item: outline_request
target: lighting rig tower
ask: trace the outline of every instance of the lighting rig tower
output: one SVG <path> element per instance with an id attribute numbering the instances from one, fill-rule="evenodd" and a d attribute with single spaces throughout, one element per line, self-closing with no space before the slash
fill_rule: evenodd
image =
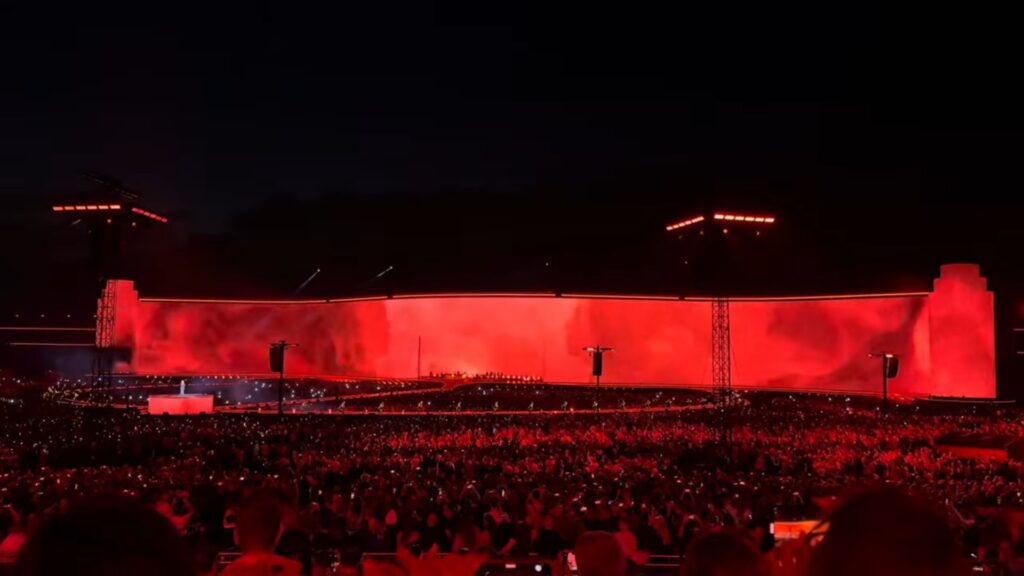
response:
<path id="1" fill-rule="evenodd" d="M 280 340 L 269 345 L 269 356 L 270 368 L 272 372 L 277 372 L 279 376 L 277 389 L 278 403 L 278 416 L 284 415 L 283 409 L 285 357 L 285 353 L 287 349 L 299 346 L 294 343 L 290 343 L 284 340 Z"/>
<path id="2" fill-rule="evenodd" d="M 732 391 L 731 327 L 730 316 L 730 300 L 726 296 L 710 298 L 711 308 L 712 387 L 714 393 L 723 404 L 728 402 Z M 721 211 L 714 211 L 708 214 L 699 214 L 666 226 L 666 231 L 675 235 L 682 239 L 684 234 L 692 234 L 705 237 L 718 234 L 721 238 L 737 233 L 753 232 L 754 236 L 761 236 L 763 228 L 774 224 L 776 220 L 775 216 L 744 214 Z M 721 250 L 715 250 L 709 247 L 700 257 L 713 260 L 720 267 L 727 259 L 725 243 L 720 241 Z"/>
<path id="3" fill-rule="evenodd" d="M 599 410 L 599 403 L 598 398 L 600 387 L 600 379 L 603 373 L 603 360 L 604 354 L 614 351 L 614 348 L 597 345 L 596 346 L 584 347 L 583 350 L 589 353 L 592 358 L 592 374 L 596 379 L 596 385 L 594 401 L 594 411 Z"/>
<path id="4" fill-rule="evenodd" d="M 714 393 L 719 397 L 723 404 L 728 402 L 732 391 L 731 353 L 730 312 L 729 300 L 725 298 L 715 298 L 711 303 L 712 327 L 711 335 L 712 341 L 712 384 Z"/>
<path id="5" fill-rule="evenodd" d="M 119 180 L 93 172 L 87 172 L 82 175 L 93 185 L 91 190 L 55 201 L 51 206 L 52 213 L 65 218 L 69 226 L 84 228 L 90 235 L 92 246 L 92 256 L 96 277 L 100 284 L 100 291 L 98 300 L 93 384 L 110 384 L 114 359 L 118 353 L 114 336 L 116 293 L 116 284 L 110 281 L 123 277 L 125 273 L 122 258 L 123 248 L 133 233 L 151 225 L 168 223 L 168 218 L 144 208 L 141 203 L 141 194 L 124 186 Z"/>
<path id="6" fill-rule="evenodd" d="M 590 354 L 592 358 L 592 374 L 596 379 L 596 386 L 600 387 L 600 379 L 603 373 L 603 357 L 605 353 L 614 351 L 614 348 L 597 345 L 597 346 L 586 347 L 582 349 Z"/>
<path id="7" fill-rule="evenodd" d="M 888 380 L 895 378 L 898 374 L 900 360 L 898 355 L 890 352 L 878 352 L 874 353 L 870 353 L 868 357 L 880 358 L 882 370 L 882 413 L 888 413 Z"/>

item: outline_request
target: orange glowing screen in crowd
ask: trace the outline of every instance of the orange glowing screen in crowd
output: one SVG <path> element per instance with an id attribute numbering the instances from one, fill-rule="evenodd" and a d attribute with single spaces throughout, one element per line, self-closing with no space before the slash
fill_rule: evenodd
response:
<path id="1" fill-rule="evenodd" d="M 301 345 L 288 353 L 287 372 L 292 375 L 415 377 L 419 348 L 421 372 L 501 373 L 541 377 L 550 382 L 580 382 L 589 380 L 590 359 L 583 348 L 595 345 L 614 346 L 615 356 L 606 360 L 604 382 L 643 385 L 707 385 L 711 382 L 710 305 L 709 301 L 574 297 L 460 296 L 293 303 L 139 299 L 128 281 L 120 281 L 115 329 L 117 344 L 133 349 L 132 370 L 141 373 L 266 373 L 268 342 L 284 339 Z M 884 350 L 901 356 L 901 372 L 889 385 L 893 393 L 992 397 L 995 393 L 992 297 L 975 265 L 946 266 L 932 293 L 858 298 L 735 301 L 731 307 L 734 386 L 743 387 L 876 393 L 880 387 L 881 365 L 867 354 Z"/>

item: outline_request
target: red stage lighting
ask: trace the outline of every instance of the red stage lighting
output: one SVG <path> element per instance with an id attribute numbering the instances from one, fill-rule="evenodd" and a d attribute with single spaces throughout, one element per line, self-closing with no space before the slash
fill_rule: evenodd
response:
<path id="1" fill-rule="evenodd" d="M 712 218 L 716 220 L 761 223 L 769 224 L 775 222 L 775 218 L 771 216 L 763 216 L 745 215 L 729 213 L 714 213 Z"/>
<path id="2" fill-rule="evenodd" d="M 567 293 L 562 295 L 566 298 L 597 299 L 603 299 L 638 300 L 652 300 L 675 301 L 683 299 L 679 296 L 643 295 L 631 295 L 609 294 L 575 293 Z"/>
<path id="3" fill-rule="evenodd" d="M 705 220 L 704 216 L 697 216 L 692 218 L 685 220 L 666 226 L 666 231 L 672 231 L 680 228 L 687 227 Z"/>
<path id="4" fill-rule="evenodd" d="M 114 211 L 119 210 L 123 207 L 119 204 L 98 204 L 94 205 L 56 205 L 52 206 L 52 210 L 56 212 L 73 211 Z"/>
<path id="5" fill-rule="evenodd" d="M 162 223 L 167 223 L 168 219 L 159 215 L 137 207 L 132 207 L 131 210 L 132 212 L 152 219 L 158 221 Z"/>
<path id="6" fill-rule="evenodd" d="M 289 358 L 293 375 L 415 375 L 419 362 L 419 343 L 422 336 L 422 367 L 429 370 L 493 371 L 536 374 L 551 382 L 576 382 L 585 374 L 589 361 L 579 348 L 614 338 L 631 344 L 616 352 L 620 361 L 605 367 L 609 382 L 649 385 L 699 385 L 707 382 L 706 360 L 710 355 L 710 306 L 715 297 L 699 298 L 570 295 L 541 297 L 456 295 L 346 301 L 230 301 L 139 298 L 129 280 L 117 285 L 115 344 L 133 349 L 129 370 L 147 374 L 218 373 L 265 373 L 266 342 L 278 337 L 310 342 Z M 895 351 L 901 357 L 901 375 L 893 384 L 895 393 L 909 395 L 995 396 L 995 362 L 993 297 L 975 265 L 945 266 L 932 292 L 808 296 L 729 298 L 733 327 L 734 385 L 741 388 L 877 393 L 877 366 L 864 357 L 871 350 Z M 207 329 L 211 325 L 224 327 L 222 332 Z"/>

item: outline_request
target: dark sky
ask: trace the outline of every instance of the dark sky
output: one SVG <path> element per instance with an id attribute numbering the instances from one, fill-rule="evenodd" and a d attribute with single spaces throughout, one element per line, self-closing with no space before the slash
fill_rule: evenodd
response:
<path id="1" fill-rule="evenodd" d="M 797 255 L 810 265 L 808 277 L 875 274 L 899 286 L 901 269 L 919 285 L 942 260 L 990 258 L 1009 270 L 1020 240 L 1016 212 L 1024 120 L 1019 74 L 1022 49 L 1016 15 L 963 7 L 902 10 L 866 3 L 785 9 L 776 6 L 662 10 L 625 2 L 604 9 L 591 4 L 352 2 L 325 13 L 298 7 L 248 5 L 61 11 L 30 7 L 5 9 L 0 40 L 5 75 L 0 100 L 0 194 L 11 206 L 3 218 L 3 240 L 29 246 L 7 256 L 20 299 L 38 295 L 37 274 L 63 285 L 53 261 L 87 276 L 84 245 L 44 211 L 51 197 L 81 188 L 80 170 L 101 170 L 144 192 L 149 206 L 172 216 L 172 230 L 151 234 L 136 274 L 153 290 L 286 292 L 319 265 L 325 276 L 309 288 L 330 294 L 371 289 L 364 280 L 389 264 L 402 263 L 389 289 L 552 285 L 662 291 L 678 285 L 679 278 L 659 272 L 676 256 L 660 242 L 660 226 L 700 207 L 723 204 L 778 213 L 791 225 L 782 246 L 791 259 L 774 267 L 795 267 Z M 776 289 L 815 289 L 803 279 Z M 553 259 L 559 272 L 538 269 Z"/>

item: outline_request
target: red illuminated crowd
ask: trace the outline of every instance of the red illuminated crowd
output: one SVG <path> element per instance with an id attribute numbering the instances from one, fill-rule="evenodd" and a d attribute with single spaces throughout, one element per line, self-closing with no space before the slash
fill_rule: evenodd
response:
<path id="1" fill-rule="evenodd" d="M 76 502 L 99 502 L 104 494 L 134 499 L 168 519 L 183 542 L 188 569 L 212 574 L 219 554 L 236 550 L 244 519 L 249 527 L 279 516 L 282 529 L 275 553 L 296 562 L 288 565 L 303 572 L 352 569 L 364 553 L 410 551 L 414 553 L 471 551 L 499 557 L 539 556 L 558 566 L 561 552 L 587 546 L 587 533 L 612 532 L 632 563 L 642 563 L 649 554 L 685 555 L 689 562 L 710 534 L 725 530 L 775 562 L 783 562 L 771 528 L 773 522 L 824 517 L 856 488 L 888 484 L 931 501 L 958 542 L 956 557 L 1013 566 L 1024 543 L 1015 510 L 1024 506 L 1024 470 L 1021 463 L 958 459 L 934 448 L 934 437 L 953 431 L 1023 434 L 1017 412 L 990 415 L 924 414 L 905 406 L 882 418 L 874 406 L 840 399 L 778 396 L 745 400 L 728 409 L 703 409 L 686 413 L 592 414 L 517 416 L 291 416 L 228 414 L 186 418 L 153 417 L 134 412 L 74 407 L 39 401 L 0 405 L 0 491 L 5 509 L 0 518 L 0 563 L 13 561 L 37 532 L 76 510 Z"/>
<path id="2" fill-rule="evenodd" d="M 545 380 L 539 376 L 516 375 L 499 372 L 487 372 L 470 374 L 462 371 L 452 372 L 440 371 L 442 372 L 430 372 L 427 377 L 437 379 L 459 381 L 482 382 L 517 383 L 541 383 Z"/>

